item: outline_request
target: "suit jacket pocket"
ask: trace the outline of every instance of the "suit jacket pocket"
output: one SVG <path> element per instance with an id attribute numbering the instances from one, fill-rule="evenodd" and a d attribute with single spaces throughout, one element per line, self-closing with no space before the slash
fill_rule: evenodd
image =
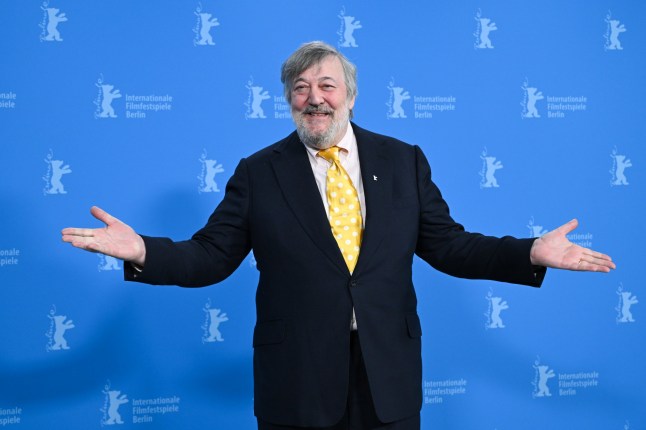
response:
<path id="1" fill-rule="evenodd" d="M 262 345 L 277 344 L 283 342 L 285 338 L 285 324 L 284 320 L 271 320 L 273 321 L 258 322 L 255 327 L 253 338 L 253 347 L 261 346 Z"/>
<path id="2" fill-rule="evenodd" d="M 421 325 L 419 318 L 417 314 L 406 314 L 406 320 L 408 332 L 409 337 L 414 338 L 418 338 L 422 336 L 422 332 Z"/>

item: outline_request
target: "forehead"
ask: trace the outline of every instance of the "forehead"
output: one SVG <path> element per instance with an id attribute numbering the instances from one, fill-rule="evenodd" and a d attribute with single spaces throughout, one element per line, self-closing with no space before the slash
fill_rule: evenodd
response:
<path id="1" fill-rule="evenodd" d="M 295 79 L 295 81 L 304 80 L 308 81 L 313 80 L 320 80 L 329 78 L 342 83 L 344 74 L 342 65 L 340 61 L 336 56 L 328 55 L 319 62 L 312 65 L 300 73 Z"/>

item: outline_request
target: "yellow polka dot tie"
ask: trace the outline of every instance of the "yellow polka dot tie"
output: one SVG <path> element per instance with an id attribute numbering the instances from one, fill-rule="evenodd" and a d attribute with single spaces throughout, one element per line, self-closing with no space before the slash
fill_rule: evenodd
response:
<path id="1" fill-rule="evenodd" d="M 352 274 L 356 265 L 362 238 L 362 216 L 358 195 L 346 170 L 341 166 L 339 158 L 339 147 L 335 146 L 318 152 L 318 155 L 331 163 L 327 172 L 326 191 L 329 208 L 329 216 L 332 232 L 338 244 L 348 268 Z"/>

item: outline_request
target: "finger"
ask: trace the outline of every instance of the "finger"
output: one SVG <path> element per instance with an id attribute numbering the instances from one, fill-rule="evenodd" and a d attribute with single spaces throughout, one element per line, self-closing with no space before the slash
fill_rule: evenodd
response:
<path id="1" fill-rule="evenodd" d="M 119 220 L 108 213 L 102 209 L 96 206 L 93 206 L 90 211 L 93 216 L 97 219 L 103 222 L 108 226 L 114 224 L 115 222 L 119 222 Z"/>
<path id="2" fill-rule="evenodd" d="M 63 237 L 67 236 L 76 237 L 94 237 L 95 235 L 95 229 L 81 228 L 66 228 L 62 230 L 62 232 Z"/>
<path id="3" fill-rule="evenodd" d="M 562 234 L 566 235 L 578 227 L 578 221 L 577 219 L 573 219 L 567 223 L 562 225 L 555 230 Z"/>

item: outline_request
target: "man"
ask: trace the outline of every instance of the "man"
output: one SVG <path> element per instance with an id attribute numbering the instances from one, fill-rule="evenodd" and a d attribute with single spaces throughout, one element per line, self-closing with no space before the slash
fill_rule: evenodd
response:
<path id="1" fill-rule="evenodd" d="M 538 239 L 493 238 L 467 232 L 449 216 L 449 209 L 432 181 L 428 164 L 420 148 L 364 130 L 349 122 L 357 93 L 355 67 L 332 47 L 317 41 L 303 45 L 284 63 L 281 76 L 297 130 L 284 139 L 242 160 L 229 182 L 223 199 L 203 228 L 189 240 L 180 242 L 137 235 L 131 228 L 95 206 L 90 212 L 107 226 L 101 229 L 63 229 L 63 240 L 81 248 L 114 256 L 132 263 L 124 265 L 126 279 L 147 283 L 198 286 L 220 282 L 233 272 L 252 248 L 260 274 L 256 297 L 257 319 L 254 335 L 255 412 L 260 430 L 317 429 L 419 429 L 421 401 L 421 331 L 412 279 L 412 262 L 414 253 L 439 270 L 460 277 L 490 279 L 540 287 L 547 267 L 606 272 L 615 267 L 610 257 L 569 243 L 565 236 L 578 225 L 572 221 Z"/>

